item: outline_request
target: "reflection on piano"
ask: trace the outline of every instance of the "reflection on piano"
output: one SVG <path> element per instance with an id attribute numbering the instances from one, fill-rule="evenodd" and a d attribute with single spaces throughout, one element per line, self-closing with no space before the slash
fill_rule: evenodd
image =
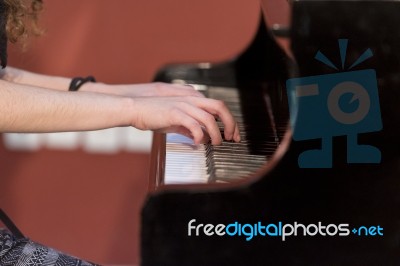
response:
<path id="1" fill-rule="evenodd" d="M 361 265 L 400 265 L 400 158 L 399 127 L 400 111 L 398 105 L 400 98 L 400 34 L 396 26 L 400 24 L 400 1 L 293 1 L 292 6 L 292 22 L 290 37 L 297 68 L 276 43 L 262 19 L 258 32 L 249 48 L 235 60 L 223 64 L 176 65 L 165 68 L 156 77 L 156 81 L 193 83 L 208 96 L 226 101 L 241 125 L 242 143 L 224 142 L 222 146 L 214 147 L 207 145 L 193 146 L 189 140 L 177 135 L 154 135 L 151 175 L 151 192 L 142 212 L 141 252 L 143 265 Z M 319 140 L 292 142 L 291 138 L 285 82 L 289 77 L 327 74 L 335 72 L 312 58 L 322 46 L 326 56 L 340 60 L 336 41 L 341 38 L 349 39 L 348 59 L 351 60 L 370 47 L 374 53 L 374 57 L 354 69 L 376 69 L 383 125 L 383 131 L 359 135 L 359 142 L 374 145 L 382 152 L 382 162 L 378 164 L 346 164 L 346 137 L 333 137 L 333 169 L 303 169 L 298 167 L 297 158 L 302 151 L 321 146 Z M 255 237 L 249 242 L 243 237 L 215 236 L 188 236 L 188 222 L 195 218 L 197 224 L 268 223 L 340 224 L 345 223 L 355 227 L 378 225 L 384 228 L 384 237 L 362 237 L 352 234 L 346 237 L 308 236 L 292 237 L 283 242 L 279 237 Z"/>

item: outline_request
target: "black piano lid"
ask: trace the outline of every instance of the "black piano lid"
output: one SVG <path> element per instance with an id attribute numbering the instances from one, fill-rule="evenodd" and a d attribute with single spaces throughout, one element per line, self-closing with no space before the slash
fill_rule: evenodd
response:
<path id="1" fill-rule="evenodd" d="M 364 51 L 370 47 L 374 55 L 353 70 L 376 69 L 383 129 L 379 132 L 359 134 L 359 143 L 374 145 L 380 149 L 383 160 L 378 164 L 347 164 L 346 159 L 346 137 L 333 137 L 333 167 L 328 169 L 315 169 L 299 168 L 297 162 L 298 155 L 305 150 L 320 145 L 318 141 L 292 141 L 288 150 L 272 171 L 260 177 L 258 181 L 252 184 L 223 191 L 166 190 L 149 196 L 142 213 L 141 252 L 142 265 L 400 265 L 400 149 L 399 128 L 400 112 L 399 108 L 400 92 L 400 30 L 400 1 L 295 1 L 292 5 L 292 29 L 291 33 L 292 47 L 299 69 L 299 77 L 338 73 L 313 58 L 319 49 L 336 65 L 340 65 L 340 57 L 338 53 L 338 39 L 348 39 L 347 66 Z M 355 226 L 379 226 L 384 228 L 384 235 L 372 237 L 351 235 L 347 237 L 300 236 L 291 238 L 286 241 L 271 237 L 256 237 L 247 242 L 244 237 L 188 236 L 188 222 L 195 218 L 197 223 L 227 224 L 237 221 L 243 223 L 275 223 L 279 221 L 292 224 L 296 222 L 308 224 L 321 222 L 326 225 L 345 223 Z M 277 62 L 268 62 L 272 65 Z"/>

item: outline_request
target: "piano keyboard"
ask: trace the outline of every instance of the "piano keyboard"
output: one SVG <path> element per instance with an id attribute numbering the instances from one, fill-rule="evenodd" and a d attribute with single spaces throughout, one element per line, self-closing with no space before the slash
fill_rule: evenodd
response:
<path id="1" fill-rule="evenodd" d="M 216 146 L 209 144 L 194 145 L 191 139 L 179 134 L 167 134 L 166 141 L 166 156 L 165 163 L 164 184 L 175 184 L 208 183 L 212 182 L 221 183 L 234 182 L 240 180 L 256 171 L 267 162 L 279 145 L 280 133 L 284 131 L 283 127 L 277 128 L 272 113 L 268 112 L 268 98 L 264 99 L 260 99 L 259 95 L 255 95 L 255 99 L 251 101 L 251 108 L 256 115 L 245 117 L 243 110 L 243 106 L 240 99 L 243 97 L 236 88 L 218 87 L 208 87 L 204 92 L 207 97 L 224 101 L 231 111 L 237 122 L 240 130 L 241 142 L 237 143 L 229 141 L 223 141 L 222 145 Z M 221 122 L 217 121 L 219 127 L 223 136 L 223 126 Z M 266 112 L 266 116 L 260 114 Z"/>

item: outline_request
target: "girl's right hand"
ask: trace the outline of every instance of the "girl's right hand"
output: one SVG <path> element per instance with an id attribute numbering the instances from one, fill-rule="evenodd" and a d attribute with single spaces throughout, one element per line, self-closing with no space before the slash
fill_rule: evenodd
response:
<path id="1" fill-rule="evenodd" d="M 185 96 L 181 97 L 144 97 L 132 98 L 133 102 L 133 109 L 134 117 L 132 122 L 132 126 L 144 130 L 150 130 L 167 133 L 173 132 L 185 135 L 192 138 L 197 145 L 205 138 L 210 137 L 212 145 L 218 145 L 222 143 L 222 139 L 221 134 L 216 122 L 216 118 L 221 120 L 224 125 L 224 136 L 226 140 L 240 141 L 239 129 L 235 120 L 223 101 L 193 96 Z"/>

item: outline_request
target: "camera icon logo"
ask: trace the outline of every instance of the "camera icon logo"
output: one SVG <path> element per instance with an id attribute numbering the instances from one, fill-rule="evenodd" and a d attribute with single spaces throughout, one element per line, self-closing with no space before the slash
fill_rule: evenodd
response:
<path id="1" fill-rule="evenodd" d="M 358 134 L 380 131 L 382 127 L 376 73 L 374 69 L 365 70 L 350 71 L 330 74 L 289 79 L 286 83 L 288 94 L 291 124 L 293 131 L 293 139 L 297 141 L 316 139 L 321 139 L 321 149 L 305 151 L 299 155 L 298 162 L 300 168 L 332 168 L 332 137 L 337 136 L 347 136 L 347 163 L 381 163 L 381 154 L 379 149 L 370 145 L 359 145 L 357 139 Z M 339 44 L 342 61 L 343 70 L 347 46 L 347 39 L 340 39 Z M 335 65 L 320 52 L 314 57 L 329 66 L 338 69 Z M 369 48 L 349 69 L 364 61 L 372 56 L 372 52 Z"/>

